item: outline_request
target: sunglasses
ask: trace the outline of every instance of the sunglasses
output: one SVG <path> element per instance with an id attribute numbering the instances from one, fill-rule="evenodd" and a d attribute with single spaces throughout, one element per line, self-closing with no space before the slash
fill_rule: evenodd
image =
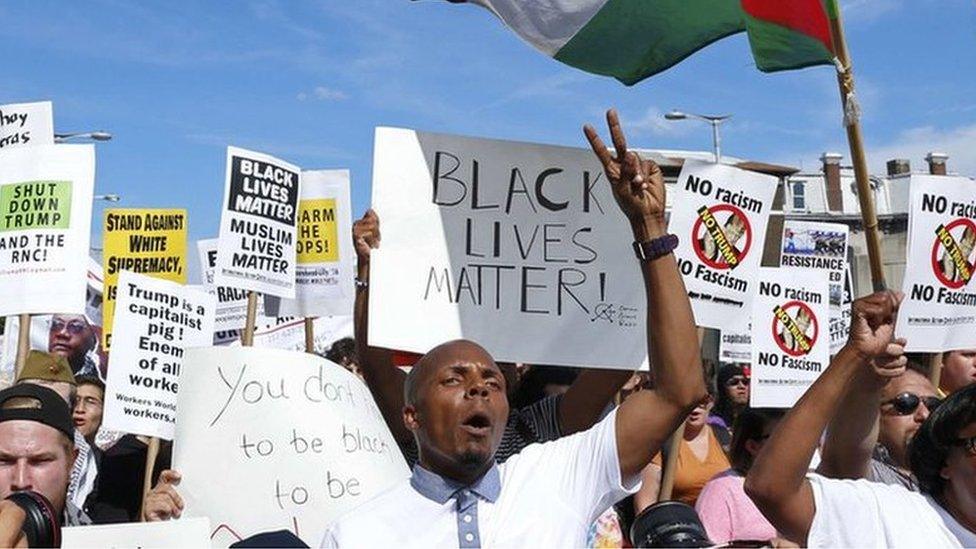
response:
<path id="1" fill-rule="evenodd" d="M 67 323 L 67 324 L 60 320 L 56 320 L 51 322 L 51 331 L 56 332 L 56 333 L 66 329 L 69 334 L 73 335 L 77 335 L 83 332 L 86 328 L 85 324 L 79 321 L 72 321 Z"/>
<path id="2" fill-rule="evenodd" d="M 920 397 L 914 393 L 904 392 L 886 401 L 882 402 L 882 405 L 890 404 L 896 414 L 903 416 L 913 414 L 918 409 L 919 404 L 924 403 L 929 412 L 933 412 L 941 403 L 940 399 L 936 397 Z"/>
<path id="3" fill-rule="evenodd" d="M 740 376 L 733 376 L 726 381 L 725 384 L 726 387 L 733 387 L 738 385 L 749 386 L 750 384 L 750 380 L 748 377 Z"/>
<path id="4" fill-rule="evenodd" d="M 976 436 L 963 439 L 956 439 L 951 445 L 964 447 L 970 455 L 976 456 Z"/>

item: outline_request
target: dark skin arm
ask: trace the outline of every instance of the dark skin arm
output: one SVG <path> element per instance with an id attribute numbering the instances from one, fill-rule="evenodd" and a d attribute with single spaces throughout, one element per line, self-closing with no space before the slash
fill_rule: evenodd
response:
<path id="1" fill-rule="evenodd" d="M 622 478 L 632 477 L 640 473 L 697 403 L 706 395 L 700 359 L 700 349 L 691 305 L 673 253 L 662 257 L 640 264 L 646 295 L 647 315 L 646 324 L 650 363 L 655 381 L 655 390 L 639 392 L 629 397 L 616 412 L 616 437 Z M 606 114 L 614 150 L 613 154 L 604 144 L 593 127 L 585 125 L 584 132 L 593 150 L 601 162 L 617 203 L 629 221 L 635 241 L 647 241 L 666 235 L 665 208 L 665 189 L 662 171 L 654 162 L 642 160 L 634 151 L 629 151 L 616 111 L 611 110 Z"/>
<path id="2" fill-rule="evenodd" d="M 882 368 L 896 372 L 905 366 L 904 347 L 900 342 L 892 342 L 896 312 L 902 296 L 891 292 L 880 292 L 854 301 L 852 324 L 848 342 L 825 371 L 785 416 L 756 459 L 745 481 L 745 491 L 772 525 L 788 539 L 806 541 L 815 513 L 813 489 L 805 474 L 824 429 L 837 412 L 851 385 L 858 380 L 859 372 L 873 368 Z"/>
<path id="3" fill-rule="evenodd" d="M 407 375 L 393 364 L 392 351 L 368 345 L 368 325 L 369 291 L 368 287 L 357 287 L 354 309 L 354 336 L 361 370 L 366 383 L 374 397 L 387 425 L 398 444 L 409 443 L 414 437 L 403 423 L 402 414 L 404 403 L 403 389 Z M 353 226 L 353 243 L 357 253 L 357 278 L 368 283 L 370 270 L 370 250 L 379 246 L 381 236 L 378 215 L 370 208 Z"/>

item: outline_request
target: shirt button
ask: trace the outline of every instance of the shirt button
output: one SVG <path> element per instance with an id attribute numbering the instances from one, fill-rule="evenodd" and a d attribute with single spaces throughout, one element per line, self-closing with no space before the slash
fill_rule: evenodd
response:
<path id="1" fill-rule="evenodd" d="M 462 491 L 462 493 L 465 497 L 466 496 L 470 495 L 470 492 L 466 489 Z"/>
<path id="2" fill-rule="evenodd" d="M 462 518 L 465 523 L 469 523 L 473 520 L 472 519 L 471 515 L 466 515 Z"/>
<path id="3" fill-rule="evenodd" d="M 465 540 L 469 542 L 473 541 L 474 539 L 474 535 L 470 533 L 469 533 L 465 535 Z"/>

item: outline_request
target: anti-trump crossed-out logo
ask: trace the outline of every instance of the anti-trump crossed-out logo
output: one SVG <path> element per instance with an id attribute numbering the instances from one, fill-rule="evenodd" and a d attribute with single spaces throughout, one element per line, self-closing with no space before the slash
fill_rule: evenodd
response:
<path id="1" fill-rule="evenodd" d="M 931 263 L 934 274 L 939 282 L 950 289 L 960 289 L 968 284 L 976 268 L 976 223 L 967 218 L 959 218 L 946 225 L 940 224 L 935 231 L 936 238 L 932 248 L 931 257 Z"/>
<path id="2" fill-rule="evenodd" d="M 772 335 L 778 347 L 786 354 L 795 357 L 806 356 L 814 347 L 819 335 L 819 321 L 810 307 L 802 301 L 794 300 L 773 308 Z"/>
<path id="3" fill-rule="evenodd" d="M 741 209 L 730 204 L 721 204 L 710 207 L 703 206 L 697 210 L 697 217 L 692 229 L 692 239 L 694 251 L 702 263 L 716 270 L 732 270 L 742 263 L 751 248 L 752 240 L 752 229 L 748 218 Z"/>

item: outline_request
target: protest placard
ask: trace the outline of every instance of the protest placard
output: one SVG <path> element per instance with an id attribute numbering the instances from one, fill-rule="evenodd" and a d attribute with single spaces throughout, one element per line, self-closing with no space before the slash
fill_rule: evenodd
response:
<path id="1" fill-rule="evenodd" d="M 104 213 L 103 233 L 104 317 L 103 346 L 110 351 L 118 277 L 121 271 L 129 271 L 184 284 L 187 277 L 187 212 L 182 209 L 106 209 Z"/>
<path id="2" fill-rule="evenodd" d="M 53 115 L 53 107 L 51 101 L 39 102 L 0 105 L 0 149 L 6 149 L 20 146 L 49 145 L 54 144 Z"/>
<path id="3" fill-rule="evenodd" d="M 310 317 L 334 315 L 351 315 L 355 298 L 354 279 L 355 252 L 351 242 L 351 214 L 349 170 L 318 170 L 302 172 L 302 178 L 297 230 L 296 296 L 295 300 L 271 298 L 265 300 L 265 314 L 273 317 L 290 316 Z"/>
<path id="4" fill-rule="evenodd" d="M 370 344 L 420 353 L 455 337 L 473 339 L 502 361 L 634 369 L 645 359 L 643 282 L 633 248 L 629 224 L 617 206 L 600 164 L 591 150 L 416 132 L 407 129 L 377 128 L 373 175 L 373 205 L 381 221 L 383 242 L 371 257 Z"/>
<path id="5" fill-rule="evenodd" d="M 758 272 L 758 292 L 752 304 L 752 379 L 750 395 L 750 407 L 790 408 L 826 368 L 829 362 L 829 339 L 826 334 L 829 315 L 828 275 L 823 271 L 810 270 L 798 271 L 776 268 L 760 268 Z"/>
<path id="6" fill-rule="evenodd" d="M 182 475 L 179 491 L 186 504 L 184 516 L 210 516 L 214 546 L 223 546 L 258 532 L 282 529 L 291 530 L 312 546 L 319 542 L 326 526 L 341 514 L 410 475 L 407 466 L 366 385 L 342 367 L 311 354 L 250 347 L 219 347 L 187 350 L 178 403 L 179 415 L 172 463 Z M 247 479 L 241 482 L 218 482 L 214 479 Z"/>
<path id="7" fill-rule="evenodd" d="M 219 240 L 215 239 L 197 240 L 197 246 L 201 268 L 201 282 L 208 292 L 217 297 L 217 306 L 215 324 L 214 328 L 216 332 L 239 330 L 244 328 L 247 315 L 248 291 L 237 288 L 218 286 L 214 285 L 214 274 L 216 270 Z M 261 304 L 264 296 L 258 295 L 258 311 L 264 310 Z M 258 319 L 258 325 L 264 325 L 262 321 Z"/>
<path id="8" fill-rule="evenodd" d="M 39 145 L 0 150 L 0 279 L 0 315 L 55 312 L 85 314 L 86 269 L 88 262 L 94 169 L 94 148 L 90 145 Z"/>
<path id="9" fill-rule="evenodd" d="M 219 236 L 219 250 L 214 280 L 215 285 L 253 291 L 285 298 L 295 298 L 296 221 L 301 175 L 299 167 L 270 156 L 234 147 L 227 148 L 225 189 Z"/>
<path id="10" fill-rule="evenodd" d="M 66 527 L 62 527 L 62 549 L 70 549 L 97 548 L 102 549 L 139 549 L 209 547 L 210 521 L 206 518 L 185 518 L 160 522 L 127 523 Z"/>
<path id="11" fill-rule="evenodd" d="M 850 266 L 849 263 L 844 274 L 844 283 L 840 306 L 838 315 L 835 315 L 832 310 L 829 324 L 830 344 L 830 351 L 832 355 L 837 353 L 847 343 L 851 325 L 852 315 L 853 290 Z"/>
<path id="12" fill-rule="evenodd" d="M 107 363 L 107 356 L 99 345 L 102 328 L 102 296 L 103 284 L 101 267 L 95 260 L 88 258 L 85 314 L 31 315 L 30 348 L 62 356 L 67 360 L 75 376 L 90 375 L 105 379 Z M 14 379 L 19 327 L 19 316 L 6 317 L 3 339 L 4 354 L 0 358 L 0 388 L 11 384 Z"/>
<path id="13" fill-rule="evenodd" d="M 961 177 L 912 175 L 910 182 L 909 239 L 903 289 L 905 296 L 897 318 L 896 335 L 908 339 L 907 351 L 937 352 L 976 347 L 976 293 L 970 283 L 976 264 L 976 181 Z"/>
<path id="14" fill-rule="evenodd" d="M 723 330 L 744 329 L 749 320 L 752 299 L 755 294 L 757 273 L 761 259 L 769 214 L 778 180 L 774 177 L 723 165 L 686 159 L 673 191 L 673 206 L 668 230 L 680 238 L 675 253 L 693 308 L 698 326 Z"/>
<path id="15" fill-rule="evenodd" d="M 184 355 L 187 348 L 211 345 L 216 301 L 212 295 L 171 282 L 123 270 L 119 278 L 118 310 L 114 332 L 116 336 L 112 350 L 113 366 L 109 372 L 105 389 L 103 428 L 172 440 L 176 418 L 176 406 Z"/>
<path id="16" fill-rule="evenodd" d="M 750 328 L 747 325 L 747 329 L 743 331 L 736 331 L 728 330 L 722 331 L 720 335 L 719 358 L 720 362 L 746 363 L 750 363 L 752 359 L 752 348 Z"/>
<path id="17" fill-rule="evenodd" d="M 844 306 L 850 303 L 849 294 L 845 294 L 846 273 L 848 269 L 847 254 L 849 228 L 846 224 L 813 222 L 788 219 L 784 221 L 780 266 L 789 269 L 807 269 L 822 270 L 828 273 L 830 297 L 830 345 L 831 353 L 836 353 L 847 339 L 846 331 L 840 338 L 844 325 Z M 847 317 L 849 321 L 849 311 Z"/>

